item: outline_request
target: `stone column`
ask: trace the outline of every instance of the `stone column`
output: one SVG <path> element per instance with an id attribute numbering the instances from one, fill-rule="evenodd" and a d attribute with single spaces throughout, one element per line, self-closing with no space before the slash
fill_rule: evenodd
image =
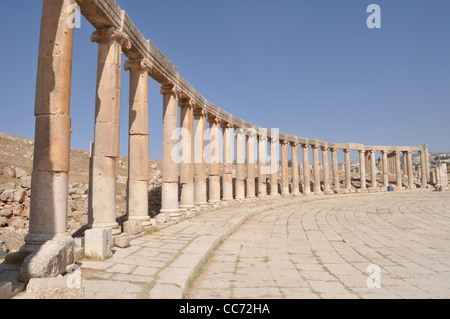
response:
<path id="1" fill-rule="evenodd" d="M 331 149 L 332 159 L 332 165 L 333 177 L 334 189 L 336 190 L 340 189 L 340 183 L 339 172 L 337 154 L 337 149 Z"/>
<path id="2" fill-rule="evenodd" d="M 70 98 L 73 44 L 73 28 L 69 28 L 66 23 L 71 13 L 67 13 L 68 7 L 74 4 L 74 0 L 44 0 L 43 5 L 40 33 L 36 88 L 34 113 L 36 117 L 35 124 L 35 140 L 32 179 L 29 232 L 26 236 L 24 245 L 20 250 L 28 253 L 34 251 L 42 244 L 59 234 L 67 235 L 68 174 L 69 170 L 71 121 L 70 114 Z"/>
<path id="3" fill-rule="evenodd" d="M 345 159 L 345 187 L 349 192 L 351 189 L 351 168 L 350 153 L 350 149 L 344 149 Z"/>
<path id="4" fill-rule="evenodd" d="M 119 156 L 120 126 L 121 61 L 122 47 L 129 49 L 131 44 L 127 36 L 120 31 L 111 27 L 108 27 L 94 32 L 91 37 L 91 42 L 98 42 L 97 94 L 95 112 L 95 128 L 92 175 L 92 197 L 88 225 L 94 228 L 111 227 L 113 235 L 120 234 L 119 226 L 116 220 L 116 207 L 115 203 L 116 189 L 116 160 Z"/>
<path id="5" fill-rule="evenodd" d="M 426 162 L 426 158 L 425 151 L 419 151 L 420 156 L 421 168 L 421 186 L 422 188 L 426 188 L 427 186 L 427 173 Z"/>
<path id="6" fill-rule="evenodd" d="M 400 160 L 400 153 L 399 151 L 395 151 L 396 176 L 396 179 L 397 189 L 402 189 L 402 174 Z"/>
<path id="7" fill-rule="evenodd" d="M 235 129 L 236 137 L 236 184 L 235 182 L 236 188 L 236 195 L 235 200 L 241 200 L 245 199 L 245 180 L 246 176 L 245 153 L 245 130 L 241 128 L 237 128 L 239 129 Z"/>
<path id="8" fill-rule="evenodd" d="M 295 197 L 296 196 L 300 195 L 299 188 L 299 172 L 298 151 L 298 144 L 296 143 L 290 143 L 291 147 L 292 168 L 292 193 Z"/>
<path id="9" fill-rule="evenodd" d="M 255 191 L 255 139 L 256 133 L 251 130 L 247 132 L 247 167 L 246 188 L 247 192 L 245 193 L 247 198 L 256 198 Z"/>
<path id="10" fill-rule="evenodd" d="M 314 181 L 314 185 L 313 189 L 315 194 L 322 194 L 321 187 L 321 183 L 320 185 L 321 180 L 319 154 L 319 146 L 315 145 L 312 145 L 313 153 L 313 163 Z"/>
<path id="11" fill-rule="evenodd" d="M 408 188 L 410 189 L 414 188 L 414 177 L 413 172 L 412 157 L 412 153 L 411 151 L 407 151 L 406 153 L 407 159 L 407 166 L 408 184 Z"/>
<path id="12" fill-rule="evenodd" d="M 376 152 L 373 150 L 371 150 L 370 153 L 371 175 L 371 188 L 377 188 L 377 176 L 376 165 L 376 161 L 375 156 L 376 158 Z"/>
<path id="13" fill-rule="evenodd" d="M 365 151 L 363 150 L 359 150 L 360 168 L 360 177 L 361 189 L 366 189 L 366 171 L 365 166 L 366 168 Z"/>
<path id="14" fill-rule="evenodd" d="M 389 178 L 388 165 L 388 161 L 387 152 L 388 151 L 384 150 L 382 152 L 382 160 L 383 170 L 382 168 L 383 176 L 383 185 L 385 189 L 384 190 L 389 186 L 389 181 L 388 176 Z"/>
<path id="15" fill-rule="evenodd" d="M 310 172 L 309 151 L 309 145 L 305 144 L 302 144 L 303 167 L 303 178 L 304 182 L 303 189 L 303 194 L 306 195 L 311 193 L 310 182 Z"/>
<path id="16" fill-rule="evenodd" d="M 289 189 L 289 175 L 288 156 L 288 152 L 287 141 L 281 141 L 280 139 L 281 153 L 281 190 L 282 196 L 287 196 L 290 194 Z"/>
<path id="17" fill-rule="evenodd" d="M 222 186 L 223 191 L 222 198 L 223 202 L 231 203 L 234 201 L 233 196 L 233 165 L 232 142 L 232 132 L 233 126 L 225 121 L 221 123 L 222 128 L 223 140 L 223 163 Z"/>
<path id="18" fill-rule="evenodd" d="M 209 204 L 213 206 L 217 206 L 221 203 L 220 190 L 220 137 L 219 122 L 218 118 L 213 116 L 209 116 L 208 121 L 210 124 L 210 136 L 209 149 L 210 153 L 209 166 Z"/>
<path id="19" fill-rule="evenodd" d="M 330 182 L 329 164 L 328 155 L 328 148 L 326 147 L 322 147 L 322 154 L 323 168 L 324 188 L 324 192 L 327 196 L 335 193 L 331 191 Z"/>
<path id="20" fill-rule="evenodd" d="M 278 190 L 278 172 L 279 168 L 278 161 L 277 144 L 277 140 L 273 137 L 271 137 L 270 140 L 270 184 L 271 188 L 270 195 L 273 196 L 277 196 L 279 195 Z"/>
<path id="21" fill-rule="evenodd" d="M 431 173 L 430 164 L 429 155 L 428 146 L 429 145 L 425 144 L 422 146 L 424 147 L 426 171 L 426 176 L 427 182 L 430 182 L 430 171 Z"/>
<path id="22" fill-rule="evenodd" d="M 370 151 L 366 151 L 365 154 L 365 165 L 367 173 L 367 174 L 371 175 L 371 170 L 372 172 L 371 168 L 370 157 Z"/>
<path id="23" fill-rule="evenodd" d="M 148 190 L 149 168 L 149 124 L 148 101 L 148 81 L 150 66 L 146 60 L 140 59 L 135 60 L 130 60 L 125 63 L 124 69 L 130 71 L 129 108 L 129 139 L 128 162 L 128 179 L 127 202 L 127 214 L 129 220 L 140 220 L 143 226 L 150 226 L 150 217 L 148 213 Z"/>
<path id="24" fill-rule="evenodd" d="M 176 157 L 178 146 L 178 141 L 175 137 L 178 129 L 178 115 L 177 94 L 173 85 L 169 84 L 161 86 L 161 93 L 163 96 L 163 133 L 162 176 L 161 209 L 158 217 L 161 222 L 166 222 L 172 219 L 178 219 L 181 217 L 178 198 L 179 189 L 178 180 L 178 166 L 177 162 L 180 160 Z"/>
<path id="25" fill-rule="evenodd" d="M 204 138 L 205 132 L 205 122 L 206 112 L 201 108 L 194 108 L 194 124 L 195 128 L 194 137 L 194 191 L 195 205 L 198 207 L 196 208 L 204 210 L 208 208 L 207 196 L 206 175 L 206 166 L 204 152 L 206 143 Z"/>
<path id="26" fill-rule="evenodd" d="M 194 142 L 193 140 L 194 136 L 193 125 L 193 106 L 191 98 L 179 98 L 179 105 L 181 109 L 180 116 L 181 137 L 180 146 L 180 157 L 181 161 L 180 166 L 180 181 L 181 191 L 179 207 L 181 213 L 187 213 L 195 209 L 195 196 L 194 173 L 194 151 L 193 146 Z"/>
<path id="27" fill-rule="evenodd" d="M 258 135 L 258 197 L 261 198 L 265 198 L 267 195 L 267 190 L 266 175 L 267 171 L 266 154 L 267 136 L 265 135 Z"/>
<path id="28" fill-rule="evenodd" d="M 407 159 L 408 161 L 407 157 L 407 153 L 406 151 L 402 151 L 403 157 L 403 175 L 406 176 L 407 176 L 407 168 L 408 166 Z"/>

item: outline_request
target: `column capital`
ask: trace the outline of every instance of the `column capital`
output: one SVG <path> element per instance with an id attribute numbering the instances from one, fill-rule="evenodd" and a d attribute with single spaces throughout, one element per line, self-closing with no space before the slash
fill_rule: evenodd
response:
<path id="1" fill-rule="evenodd" d="M 286 145 L 289 143 L 285 140 L 279 140 L 280 144 L 282 145 Z"/>
<path id="2" fill-rule="evenodd" d="M 351 150 L 349 149 L 343 149 L 343 152 L 346 153 L 350 153 Z"/>
<path id="3" fill-rule="evenodd" d="M 131 48 L 131 42 L 128 36 L 123 32 L 111 26 L 105 28 L 99 29 L 93 32 L 93 33 L 90 38 L 90 41 L 100 43 L 104 42 L 113 41 L 117 42 L 122 48 L 129 49 Z"/>
<path id="4" fill-rule="evenodd" d="M 194 106 L 194 111 L 193 109 L 194 116 L 200 116 L 205 117 L 207 116 L 207 112 L 204 108 L 196 106 Z"/>
<path id="5" fill-rule="evenodd" d="M 221 120 L 220 123 L 220 125 L 223 129 L 234 128 L 234 125 L 227 121 L 223 120 Z"/>
<path id="6" fill-rule="evenodd" d="M 308 148 L 309 148 L 310 145 L 308 144 L 302 143 L 301 146 L 303 149 Z"/>
<path id="7" fill-rule="evenodd" d="M 297 146 L 301 143 L 295 142 L 291 142 L 293 141 L 289 142 L 290 146 L 293 147 L 299 147 Z"/>
<path id="8" fill-rule="evenodd" d="M 358 150 L 359 154 L 365 154 L 366 150 Z"/>
<path id="9" fill-rule="evenodd" d="M 246 135 L 250 137 L 256 137 L 257 133 L 255 129 L 251 128 L 252 129 L 247 129 L 246 131 Z"/>
<path id="10" fill-rule="evenodd" d="M 311 148 L 315 149 L 320 147 L 319 146 L 315 144 L 313 144 L 312 143 Z"/>
<path id="11" fill-rule="evenodd" d="M 320 147 L 322 151 L 328 151 L 329 148 L 326 146 L 322 146 Z"/>
<path id="12" fill-rule="evenodd" d="M 194 104 L 192 99 L 188 97 L 186 99 L 186 97 L 184 98 L 179 98 L 178 103 L 179 107 L 183 107 L 192 108 L 194 107 Z"/>
<path id="13" fill-rule="evenodd" d="M 217 116 L 213 115 L 208 115 L 207 122 L 211 124 L 215 124 L 218 125 L 221 121 Z"/>
<path id="14" fill-rule="evenodd" d="M 171 84 L 166 84 L 161 86 L 161 94 L 166 95 L 164 94 L 168 94 L 177 95 L 177 92 L 175 88 L 175 85 Z"/>
<path id="15" fill-rule="evenodd" d="M 152 71 L 153 67 L 149 61 L 147 59 L 143 58 L 141 59 L 135 59 L 127 60 L 124 64 L 124 69 L 125 71 L 136 70 L 144 70 L 149 73 L 150 72 Z"/>
<path id="16" fill-rule="evenodd" d="M 246 133 L 244 128 L 237 127 L 236 129 L 235 127 L 235 134 L 238 135 L 245 135 L 245 133 Z"/>

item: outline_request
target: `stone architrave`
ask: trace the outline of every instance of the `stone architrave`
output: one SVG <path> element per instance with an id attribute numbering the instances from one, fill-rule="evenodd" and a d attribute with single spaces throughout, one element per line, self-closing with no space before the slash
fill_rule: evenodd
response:
<path id="1" fill-rule="evenodd" d="M 199 107 L 194 108 L 194 123 L 195 129 L 194 134 L 194 194 L 195 204 L 197 209 L 204 210 L 208 208 L 207 195 L 207 177 L 205 157 L 204 155 L 206 142 L 205 141 L 205 119 L 207 115 L 206 111 Z"/>
<path id="2" fill-rule="evenodd" d="M 66 22 L 72 13 L 68 8 L 74 5 L 75 0 L 48 0 L 43 2 L 40 32 L 35 101 L 35 137 L 33 167 L 31 186 L 31 198 L 29 224 L 29 232 L 25 239 L 25 244 L 20 250 L 27 253 L 35 251 L 38 247 L 58 234 L 67 234 L 68 177 L 70 154 L 70 136 L 71 132 L 70 101 L 71 78 L 74 29 L 68 26 Z"/>
<path id="3" fill-rule="evenodd" d="M 88 219 L 88 225 L 93 228 L 103 228 L 108 227 L 112 228 L 113 235 L 120 234 L 120 229 L 116 219 L 116 205 L 115 201 L 116 191 L 116 160 L 119 156 L 120 126 L 121 63 L 122 48 L 131 48 L 131 42 L 126 34 L 112 27 L 107 27 L 93 32 L 90 40 L 98 44 L 97 94 L 95 106 L 95 123 L 92 165 L 92 187 Z"/>
<path id="4" fill-rule="evenodd" d="M 148 110 L 148 79 L 151 68 L 149 62 L 143 59 L 125 61 L 124 69 L 130 72 L 130 82 L 129 99 L 130 103 L 129 116 L 129 144 L 128 167 L 127 215 L 129 220 L 137 220 L 141 222 L 143 226 L 148 226 L 151 224 L 148 212 L 148 191 L 149 169 L 149 126 L 148 119 L 149 115 Z"/>
<path id="5" fill-rule="evenodd" d="M 179 161 L 177 149 L 178 145 L 178 116 L 177 93 L 173 84 L 166 84 L 161 87 L 161 93 L 163 96 L 163 140 L 162 169 L 161 209 L 158 217 L 160 221 L 168 221 L 171 219 L 179 219 L 181 216 L 179 207 L 178 192 L 178 182 L 179 178 L 178 169 L 178 163 Z"/>

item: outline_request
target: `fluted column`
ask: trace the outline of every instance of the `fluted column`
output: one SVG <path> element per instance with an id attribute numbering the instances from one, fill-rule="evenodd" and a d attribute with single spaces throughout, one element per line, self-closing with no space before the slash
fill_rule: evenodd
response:
<path id="1" fill-rule="evenodd" d="M 240 200 L 245 199 L 245 180 L 246 176 L 245 153 L 245 130 L 241 128 L 237 128 L 239 129 L 235 129 L 236 137 L 236 184 L 235 182 L 236 188 L 236 195 L 235 199 Z"/>
<path id="2" fill-rule="evenodd" d="M 161 93 L 163 96 L 163 140 L 162 169 L 162 186 L 160 220 L 164 221 L 168 221 L 171 219 L 177 219 L 181 216 L 179 208 L 178 191 L 178 160 L 179 162 L 177 149 L 178 139 L 174 137 L 177 136 L 178 122 L 178 114 L 177 95 L 174 86 L 170 84 L 161 86 Z"/>
<path id="3" fill-rule="evenodd" d="M 272 137 L 270 139 L 270 190 L 271 188 L 270 194 L 271 196 L 275 196 L 279 195 L 278 190 L 278 173 L 279 167 L 278 162 L 277 141 L 278 140 Z"/>
<path id="4" fill-rule="evenodd" d="M 333 176 L 334 190 L 336 190 L 340 189 L 340 181 L 338 164 L 337 151 L 337 149 L 331 149 L 332 159 L 332 166 Z"/>
<path id="5" fill-rule="evenodd" d="M 376 162 L 376 158 L 375 160 L 376 154 L 374 150 L 371 150 L 370 153 L 371 174 L 371 188 L 377 188 L 377 179 Z"/>
<path id="6" fill-rule="evenodd" d="M 350 191 L 351 189 L 351 168 L 350 153 L 350 149 L 344 149 L 345 161 L 345 188 Z"/>
<path id="7" fill-rule="evenodd" d="M 143 226 L 150 226 L 150 217 L 148 213 L 148 190 L 149 168 L 149 124 L 148 101 L 148 82 L 150 67 L 149 63 L 145 60 L 141 59 L 130 60 L 125 63 L 124 69 L 130 71 L 129 108 L 129 138 L 128 161 L 128 179 L 127 202 L 127 214 L 129 220 L 140 220 Z"/>
<path id="8" fill-rule="evenodd" d="M 197 209 L 202 209 L 204 210 L 208 208 L 207 193 L 206 176 L 207 178 L 205 158 L 204 154 L 206 142 L 205 141 L 205 118 L 207 114 L 202 108 L 194 108 L 194 123 L 195 129 L 194 134 L 194 194 L 195 204 L 197 207 Z"/>
<path id="9" fill-rule="evenodd" d="M 309 150 L 309 145 L 305 144 L 302 144 L 302 148 L 303 166 L 303 178 L 304 182 L 303 189 L 303 194 L 306 195 L 311 193 L 310 182 L 310 171 Z"/>
<path id="10" fill-rule="evenodd" d="M 319 150 L 319 146 L 316 145 L 312 145 L 313 153 L 313 166 L 314 180 L 314 184 L 313 189 L 315 194 L 322 194 L 321 187 L 321 178 L 320 169 Z"/>
<path id="11" fill-rule="evenodd" d="M 116 190 L 116 160 L 119 156 L 120 124 L 121 64 L 122 47 L 130 48 L 131 44 L 127 36 L 120 31 L 112 27 L 108 27 L 94 32 L 91 37 L 91 41 L 98 43 L 97 91 L 95 113 L 95 131 L 93 153 L 92 178 L 92 193 L 91 208 L 89 212 L 88 225 L 92 227 L 111 227 L 114 235 L 120 233 L 119 225 L 116 221 L 116 206 L 115 202 Z"/>
<path id="12" fill-rule="evenodd" d="M 385 150 L 382 151 L 382 163 L 383 167 L 382 171 L 383 177 L 383 181 L 384 191 L 389 185 L 389 178 L 388 180 L 389 175 L 388 166 L 388 162 L 387 151 Z"/>
<path id="13" fill-rule="evenodd" d="M 246 189 L 246 198 L 256 198 L 255 189 L 255 152 L 255 139 L 256 133 L 253 131 L 247 131 L 247 166 Z"/>
<path id="14" fill-rule="evenodd" d="M 181 188 L 180 202 L 179 204 L 180 212 L 185 213 L 195 209 L 195 196 L 194 173 L 194 151 L 193 146 L 194 142 L 193 140 L 194 136 L 193 125 L 193 106 L 191 98 L 179 98 L 179 105 L 181 109 L 180 116 L 181 137 L 180 144 L 180 180 L 179 180 Z"/>
<path id="15" fill-rule="evenodd" d="M 407 166 L 408 184 L 408 188 L 410 189 L 414 188 L 414 177 L 413 172 L 412 157 L 412 153 L 411 151 L 407 151 L 406 153 L 407 159 Z"/>
<path id="16" fill-rule="evenodd" d="M 298 144 L 296 143 L 290 143 L 291 147 L 292 170 L 292 193 L 295 197 L 296 196 L 300 195 L 299 188 L 299 171 L 298 150 Z"/>
<path id="17" fill-rule="evenodd" d="M 208 121 L 210 124 L 210 138 L 209 149 L 210 153 L 209 166 L 209 204 L 215 206 L 221 203 L 220 193 L 220 137 L 219 122 L 217 118 L 213 116 L 209 116 Z"/>
<path id="18" fill-rule="evenodd" d="M 423 150 L 419 151 L 420 156 L 421 170 L 421 187 L 423 188 L 427 187 L 427 173 L 426 162 L 426 158 L 425 151 L 421 151 Z"/>
<path id="19" fill-rule="evenodd" d="M 327 147 L 323 147 L 321 148 L 322 152 L 323 170 L 324 190 L 324 194 L 329 195 L 333 194 L 335 193 L 331 191 L 330 182 L 329 162 L 328 155 L 328 149 Z"/>
<path id="20" fill-rule="evenodd" d="M 400 159 L 400 153 L 399 151 L 395 151 L 396 177 L 397 190 L 398 189 L 402 189 L 402 175 Z"/>
<path id="21" fill-rule="evenodd" d="M 365 155 L 365 151 L 363 150 L 359 150 L 360 169 L 360 179 L 361 189 L 366 189 L 366 175 L 365 162 L 366 164 Z"/>
<path id="22" fill-rule="evenodd" d="M 233 165 L 232 142 L 232 132 L 233 126 L 225 121 L 221 123 L 222 128 L 223 140 L 223 163 L 222 186 L 222 201 L 230 203 L 234 201 L 233 196 Z"/>
<path id="23" fill-rule="evenodd" d="M 44 0 L 43 5 L 39 44 L 39 49 L 34 114 L 35 112 L 35 137 L 30 209 L 29 232 L 25 239 L 26 245 L 22 247 L 21 251 L 32 252 L 42 244 L 56 235 L 67 234 L 68 171 L 69 172 L 71 122 L 70 113 L 70 98 L 72 63 L 73 37 L 73 28 L 69 28 L 66 23 L 70 13 L 67 13 L 68 7 L 74 4 L 74 0 Z"/>
<path id="24" fill-rule="evenodd" d="M 281 141 L 280 139 L 281 153 L 281 192 L 283 196 L 288 196 L 289 194 L 289 180 L 288 159 L 288 150 L 287 141 Z"/>
<path id="25" fill-rule="evenodd" d="M 267 196 L 267 186 L 266 179 L 267 171 L 266 154 L 267 136 L 265 135 L 260 135 L 262 134 L 258 135 L 258 197 L 263 198 Z"/>

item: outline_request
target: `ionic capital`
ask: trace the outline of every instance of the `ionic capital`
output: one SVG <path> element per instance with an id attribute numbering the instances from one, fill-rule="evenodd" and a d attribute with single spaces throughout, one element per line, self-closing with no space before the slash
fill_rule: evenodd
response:
<path id="1" fill-rule="evenodd" d="M 207 111 L 204 109 L 200 107 L 194 107 L 194 112 L 193 110 L 194 116 L 201 117 L 199 116 L 203 117 L 206 117 L 207 115 Z"/>
<path id="2" fill-rule="evenodd" d="M 161 94 L 163 95 L 168 94 L 177 95 L 177 90 L 175 89 L 175 85 L 171 84 L 166 84 L 161 86 Z"/>
<path id="3" fill-rule="evenodd" d="M 207 122 L 211 124 L 214 124 L 219 125 L 220 121 L 220 120 L 217 116 L 211 115 L 209 115 L 207 119 Z"/>
<path id="4" fill-rule="evenodd" d="M 245 135 L 246 131 L 244 128 L 235 128 L 235 134 L 238 135 Z"/>
<path id="5" fill-rule="evenodd" d="M 178 102 L 179 106 L 180 107 L 193 108 L 194 104 L 191 98 L 187 97 L 189 98 L 179 98 Z"/>
<path id="6" fill-rule="evenodd" d="M 328 147 L 327 146 L 323 146 L 322 145 L 321 150 L 324 152 L 328 151 Z"/>
<path id="7" fill-rule="evenodd" d="M 289 142 L 290 146 L 293 147 L 298 147 L 299 143 L 297 142 L 291 142 L 293 141 Z"/>
<path id="8" fill-rule="evenodd" d="M 104 28 L 94 31 L 90 38 L 90 41 L 93 42 L 101 43 L 110 41 L 114 41 L 118 43 L 122 48 L 129 49 L 131 48 L 131 42 L 128 36 L 123 32 L 111 26 L 109 27 Z"/>
<path id="9" fill-rule="evenodd" d="M 285 140 L 281 140 L 279 141 L 281 145 L 286 145 L 289 143 Z"/>
<path id="10" fill-rule="evenodd" d="M 252 128 L 251 129 L 247 129 L 246 131 L 246 135 L 250 137 L 254 137 L 252 138 L 256 137 L 256 130 Z"/>
<path id="11" fill-rule="evenodd" d="M 153 67 L 147 59 L 143 58 L 144 59 L 137 59 L 127 60 L 124 64 L 124 69 L 125 71 L 134 70 L 144 70 L 147 72 L 151 72 L 151 71 Z"/>
<path id="12" fill-rule="evenodd" d="M 221 128 L 225 129 L 234 128 L 234 127 L 235 126 L 227 121 L 223 120 L 219 122 L 221 123 L 220 124 Z"/>

